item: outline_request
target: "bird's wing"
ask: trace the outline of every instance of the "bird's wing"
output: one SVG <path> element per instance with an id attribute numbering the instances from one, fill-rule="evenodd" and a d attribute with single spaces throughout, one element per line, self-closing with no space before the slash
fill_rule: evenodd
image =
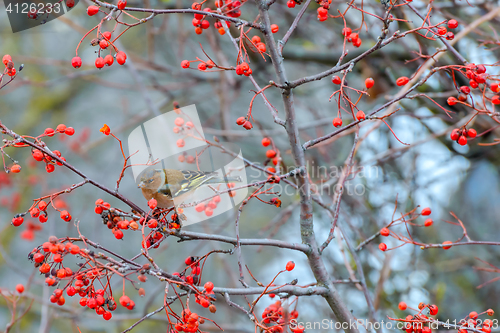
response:
<path id="1" fill-rule="evenodd" d="M 180 182 L 180 188 L 175 191 L 171 191 L 174 197 L 181 195 L 199 187 L 211 179 L 218 176 L 217 172 L 207 172 L 199 171 L 181 170 L 185 178 L 184 180 Z"/>

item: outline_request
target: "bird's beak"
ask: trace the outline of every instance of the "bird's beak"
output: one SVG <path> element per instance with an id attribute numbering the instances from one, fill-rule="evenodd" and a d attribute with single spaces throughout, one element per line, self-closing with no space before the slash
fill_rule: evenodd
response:
<path id="1" fill-rule="evenodd" d="M 144 188 L 145 186 L 145 184 L 142 180 L 138 185 L 139 188 Z"/>

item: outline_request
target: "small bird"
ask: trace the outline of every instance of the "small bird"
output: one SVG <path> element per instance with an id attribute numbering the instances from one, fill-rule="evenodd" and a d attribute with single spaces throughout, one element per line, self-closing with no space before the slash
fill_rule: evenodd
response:
<path id="1" fill-rule="evenodd" d="M 197 189 L 204 185 L 211 184 L 220 184 L 228 182 L 241 182 L 241 177 L 227 177 L 227 180 L 219 177 L 217 172 L 208 172 L 184 170 L 164 169 L 153 169 L 146 172 L 141 178 L 138 187 L 141 188 L 143 195 L 148 201 L 152 198 L 157 199 L 157 207 L 162 208 L 170 208 L 174 207 L 174 197 L 178 204 L 183 201 Z"/>

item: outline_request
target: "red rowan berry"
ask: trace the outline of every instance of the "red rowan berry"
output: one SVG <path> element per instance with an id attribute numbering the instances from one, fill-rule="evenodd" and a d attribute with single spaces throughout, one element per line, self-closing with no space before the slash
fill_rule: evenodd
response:
<path id="1" fill-rule="evenodd" d="M 206 63 L 202 62 L 198 64 L 198 68 L 200 71 L 204 71 L 208 68 L 207 67 Z"/>
<path id="2" fill-rule="evenodd" d="M 498 83 L 493 83 L 490 85 L 490 89 L 491 91 L 496 93 L 499 92 L 499 87 L 500 87 Z"/>
<path id="3" fill-rule="evenodd" d="M 105 319 L 107 321 L 111 319 L 112 317 L 112 313 L 108 311 L 105 311 L 103 314 L 103 319 Z"/>
<path id="4" fill-rule="evenodd" d="M 476 72 L 477 74 L 481 74 L 486 73 L 486 67 L 482 64 L 480 64 L 476 66 Z"/>
<path id="5" fill-rule="evenodd" d="M 76 254 L 80 253 L 80 249 L 78 245 L 72 245 L 71 249 L 70 247 L 70 252 L 72 255 L 76 255 Z"/>
<path id="6" fill-rule="evenodd" d="M 17 284 L 16 287 L 16 291 L 21 294 L 22 293 L 23 293 L 25 288 L 24 287 L 22 284 Z"/>
<path id="7" fill-rule="evenodd" d="M 254 126 L 250 123 L 252 122 L 246 121 L 245 122 L 243 125 L 244 128 L 248 130 L 252 129 L 253 127 Z"/>
<path id="8" fill-rule="evenodd" d="M 467 86 L 462 86 L 461 88 L 460 86 L 460 91 L 465 94 L 467 95 L 470 94 L 470 88 Z"/>
<path id="9" fill-rule="evenodd" d="M 114 63 L 114 59 L 113 56 L 108 54 L 104 58 L 105 65 L 110 66 Z"/>
<path id="10" fill-rule="evenodd" d="M 336 118 L 335 117 L 333 121 L 333 125 L 334 127 L 338 127 L 342 126 L 342 119 L 338 117 L 337 117 Z"/>
<path id="11" fill-rule="evenodd" d="M 242 125 L 246 122 L 246 118 L 244 117 L 239 117 L 236 121 L 237 125 Z"/>
<path id="12" fill-rule="evenodd" d="M 87 305 L 87 298 L 84 297 L 80 299 L 79 304 L 83 307 Z"/>
<path id="13" fill-rule="evenodd" d="M 424 223 L 424 226 L 427 227 L 431 226 L 433 224 L 433 220 L 429 218 L 430 219 L 426 219 Z"/>
<path id="14" fill-rule="evenodd" d="M 11 62 L 12 62 L 12 57 L 10 55 L 6 54 L 7 55 L 4 55 L 2 59 L 2 62 L 6 67 L 8 63 Z"/>
<path id="15" fill-rule="evenodd" d="M 82 61 L 80 57 L 73 57 L 71 63 L 74 68 L 80 68 L 82 64 Z"/>
<path id="16" fill-rule="evenodd" d="M 277 154 L 276 151 L 272 150 L 267 150 L 266 155 L 267 158 L 274 158 L 276 155 Z"/>
<path id="17" fill-rule="evenodd" d="M 294 268 L 295 267 L 295 263 L 293 261 L 289 261 L 286 265 L 286 270 L 288 271 L 292 271 Z"/>
<path id="18" fill-rule="evenodd" d="M 489 316 L 493 316 L 494 314 L 494 310 L 490 309 L 489 309 L 486 311 Z"/>
<path id="19" fill-rule="evenodd" d="M 390 230 L 387 228 L 385 227 L 380 230 L 380 234 L 385 237 L 386 237 L 390 235 Z"/>
<path id="20" fill-rule="evenodd" d="M 99 43 L 100 48 L 102 49 L 106 49 L 109 45 L 108 41 L 104 39 L 102 39 Z"/>
<path id="21" fill-rule="evenodd" d="M 453 32 L 448 32 L 445 37 L 447 40 L 453 40 L 455 36 Z"/>
<path id="22" fill-rule="evenodd" d="M 367 89 L 369 89 L 374 86 L 374 79 L 372 78 L 367 78 L 365 81 L 365 85 Z"/>
<path id="23" fill-rule="evenodd" d="M 277 24 L 273 24 L 272 23 L 271 28 L 272 33 L 277 33 L 279 30 L 279 26 Z"/>
<path id="24" fill-rule="evenodd" d="M 261 142 L 262 146 L 266 147 L 270 145 L 271 144 L 271 140 L 270 139 L 266 137 L 267 138 L 263 138 Z"/>
<path id="25" fill-rule="evenodd" d="M 425 326 L 425 327 L 422 328 L 422 333 L 431 333 L 432 331 L 430 327 Z"/>
<path id="26" fill-rule="evenodd" d="M 448 246 L 448 244 L 452 244 L 452 242 L 450 241 L 446 241 L 442 243 L 443 245 L 443 249 L 444 249 L 446 250 L 451 248 L 453 246 Z"/>
<path id="27" fill-rule="evenodd" d="M 396 80 L 397 87 L 398 86 L 402 86 L 406 85 L 409 81 L 409 78 L 407 77 L 401 77 Z"/>
<path id="28" fill-rule="evenodd" d="M 341 78 L 338 76 L 333 76 L 332 79 L 332 83 L 337 84 L 337 85 L 341 83 Z"/>
<path id="29" fill-rule="evenodd" d="M 69 136 L 70 136 L 74 135 L 75 131 L 73 127 L 67 127 L 65 131 L 65 134 Z"/>
<path id="30" fill-rule="evenodd" d="M 11 77 L 16 75 L 16 70 L 17 69 L 13 68 L 6 73 L 10 76 L 11 76 Z"/>
<path id="31" fill-rule="evenodd" d="M 124 65 L 126 61 L 127 57 L 127 56 L 124 51 L 120 51 L 116 54 L 116 58 L 117 62 L 121 65 Z"/>
<path id="32" fill-rule="evenodd" d="M 296 4 L 294 0 L 288 0 L 287 3 L 287 7 L 289 8 L 293 8 L 297 5 Z"/>
<path id="33" fill-rule="evenodd" d="M 207 281 L 204 285 L 205 290 L 209 293 L 211 293 L 214 287 L 214 284 L 213 283 L 209 281 L 208 283 Z"/>
<path id="34" fill-rule="evenodd" d="M 208 206 L 205 210 L 205 215 L 208 216 L 212 216 L 213 214 L 213 209 L 209 207 Z"/>
<path id="35" fill-rule="evenodd" d="M 366 117 L 364 112 L 360 110 L 356 113 L 356 118 L 360 121 L 365 120 Z"/>
<path id="36" fill-rule="evenodd" d="M 123 237 L 123 232 L 120 230 L 115 230 L 114 235 L 116 239 L 122 239 Z"/>
<path id="37" fill-rule="evenodd" d="M 380 243 L 379 245 L 379 249 L 382 251 L 386 251 L 387 249 L 387 245 L 384 243 Z"/>
<path id="38" fill-rule="evenodd" d="M 224 35 L 226 31 L 225 30 L 223 27 L 219 27 L 221 28 L 218 28 L 218 31 L 220 35 Z"/>
<path id="39" fill-rule="evenodd" d="M 10 169 L 11 172 L 14 173 L 19 173 L 21 170 L 21 166 L 17 164 L 14 164 Z"/>
<path id="40" fill-rule="evenodd" d="M 127 4 L 127 0 L 119 0 L 117 4 L 117 8 L 120 10 L 124 10 Z"/>
<path id="41" fill-rule="evenodd" d="M 101 57 L 98 57 L 95 61 L 95 65 L 97 69 L 103 68 L 105 64 L 105 60 Z"/>
<path id="42" fill-rule="evenodd" d="M 87 14 L 90 16 L 92 16 L 98 13 L 99 11 L 99 7 L 97 6 L 89 6 L 87 9 Z"/>
<path id="43" fill-rule="evenodd" d="M 183 60 L 181 63 L 181 67 L 184 68 L 189 68 L 190 66 L 190 62 L 187 60 Z"/>
<path id="44" fill-rule="evenodd" d="M 429 310 L 431 315 L 436 315 L 438 312 L 438 307 L 435 305 L 429 305 Z"/>
<path id="45" fill-rule="evenodd" d="M 152 219 L 148 221 L 148 227 L 152 229 L 157 227 L 158 225 L 158 221 L 156 219 Z"/>
<path id="46" fill-rule="evenodd" d="M 157 206 L 157 200 L 153 198 L 148 201 L 148 205 L 150 209 L 155 209 Z"/>
<path id="47" fill-rule="evenodd" d="M 404 302 L 400 302 L 398 306 L 401 311 L 403 311 L 407 309 L 407 304 Z"/>
<path id="48" fill-rule="evenodd" d="M 24 221 L 23 217 L 16 217 L 12 219 L 12 225 L 14 225 L 16 227 L 20 226 Z"/>
<path id="49" fill-rule="evenodd" d="M 185 145 L 185 141 L 182 139 L 178 139 L 176 143 L 176 145 L 180 148 L 184 147 Z"/>
<path id="50" fill-rule="evenodd" d="M 352 29 L 348 27 L 346 27 L 342 29 L 342 35 L 346 37 L 350 35 L 352 33 Z"/>
<path id="51" fill-rule="evenodd" d="M 497 105 L 499 105 L 500 103 L 500 96 L 496 95 L 494 96 L 493 96 L 491 100 L 492 102 L 492 104 Z"/>
<path id="52" fill-rule="evenodd" d="M 458 143 L 463 146 L 467 144 L 467 138 L 463 135 L 461 135 L 458 140 Z"/>
<path id="53" fill-rule="evenodd" d="M 471 128 L 471 130 L 470 128 L 467 132 L 467 135 L 471 138 L 475 138 L 477 136 L 477 132 L 476 130 Z"/>
<path id="54" fill-rule="evenodd" d="M 72 218 L 68 211 L 64 210 L 60 212 L 60 215 L 61 219 L 62 219 L 67 222 L 71 221 L 71 217 Z"/>
<path id="55" fill-rule="evenodd" d="M 454 97 L 449 97 L 447 100 L 448 105 L 453 106 L 453 105 L 457 104 L 457 99 Z"/>
<path id="56" fill-rule="evenodd" d="M 489 319 L 485 319 L 483 323 L 484 326 L 491 327 L 493 325 L 493 321 Z"/>
<path id="57" fill-rule="evenodd" d="M 426 216 L 430 215 L 431 213 L 431 209 L 428 207 L 427 207 L 423 209 L 422 208 L 421 215 Z"/>
<path id="58" fill-rule="evenodd" d="M 447 24 L 448 26 L 448 28 L 453 29 L 457 28 L 458 26 L 458 22 L 456 20 L 452 19 L 450 20 L 449 20 Z"/>
<path id="59" fill-rule="evenodd" d="M 473 311 L 469 313 L 469 318 L 473 319 L 477 319 L 478 317 L 478 313 L 474 311 Z"/>
<path id="60" fill-rule="evenodd" d="M 45 260 L 45 256 L 41 253 L 36 253 L 33 257 L 34 261 L 37 263 L 41 263 Z"/>
<path id="61" fill-rule="evenodd" d="M 208 29 L 210 26 L 210 24 L 208 20 L 203 20 L 201 23 L 201 28 L 204 29 Z"/>
<path id="62" fill-rule="evenodd" d="M 267 48 L 265 44 L 263 43 L 259 43 L 258 42 L 257 47 L 259 51 L 259 52 L 263 53 L 267 51 Z"/>
<path id="63" fill-rule="evenodd" d="M 251 39 L 254 44 L 257 44 L 261 42 L 261 38 L 258 36 L 253 36 L 252 39 Z"/>
<path id="64" fill-rule="evenodd" d="M 445 35 L 447 32 L 447 28 L 443 26 L 441 27 L 439 27 L 437 31 L 439 35 Z"/>
<path id="65" fill-rule="evenodd" d="M 57 277 L 60 279 L 62 279 L 66 277 L 66 271 L 63 269 L 59 269 L 57 272 Z"/>

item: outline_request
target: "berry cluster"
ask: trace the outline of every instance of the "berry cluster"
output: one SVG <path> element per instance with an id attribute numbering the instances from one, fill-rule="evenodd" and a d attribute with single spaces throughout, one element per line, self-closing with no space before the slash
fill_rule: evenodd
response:
<path id="1" fill-rule="evenodd" d="M 3 56 L 2 61 L 2 63 L 6 66 L 2 75 L 0 75 L 0 80 L 2 76 L 6 74 L 11 77 L 15 76 L 16 74 L 16 70 L 14 67 L 14 63 L 11 56 L 7 54 Z"/>
<path id="2" fill-rule="evenodd" d="M 200 317 L 197 313 L 192 312 L 188 309 L 184 309 L 182 312 L 182 319 L 181 317 L 182 322 L 177 323 L 175 326 L 175 330 L 178 332 L 197 332 L 199 329 L 199 325 L 204 323 L 205 322 L 204 318 Z"/>
<path id="3" fill-rule="evenodd" d="M 466 128 L 459 129 L 457 128 L 451 132 L 450 137 L 452 140 L 463 146 L 467 144 L 467 138 L 474 138 L 478 135 L 476 130 L 471 128 L 467 130 Z"/>
<path id="4" fill-rule="evenodd" d="M 212 216 L 213 214 L 213 210 L 215 210 L 220 202 L 221 200 L 220 196 L 218 195 L 217 195 L 207 203 L 200 203 L 195 206 L 195 210 L 200 213 L 204 212 L 206 216 Z M 236 195 L 234 191 L 229 192 L 230 195 L 232 196 Z M 228 187 L 234 187 L 234 184 L 230 183 L 232 184 L 228 184 Z"/>
<path id="5" fill-rule="evenodd" d="M 358 33 L 352 32 L 352 29 L 348 27 L 346 27 L 342 29 L 342 35 L 345 37 L 347 42 L 352 43 L 352 45 L 356 47 L 360 47 L 362 43 L 362 41 Z"/>
<path id="6" fill-rule="evenodd" d="M 275 333 L 280 333 L 285 332 L 285 327 L 290 324 L 290 321 L 297 319 L 299 314 L 297 310 L 292 310 L 289 314 L 283 309 L 281 301 L 277 301 L 270 305 L 263 311 L 262 316 L 262 323 L 268 325 L 266 332 Z M 299 326 L 294 328 L 290 327 L 291 331 L 294 333 L 300 333 L 304 332 L 304 328 L 301 326 Z M 288 320 L 288 322 L 285 321 Z"/>

